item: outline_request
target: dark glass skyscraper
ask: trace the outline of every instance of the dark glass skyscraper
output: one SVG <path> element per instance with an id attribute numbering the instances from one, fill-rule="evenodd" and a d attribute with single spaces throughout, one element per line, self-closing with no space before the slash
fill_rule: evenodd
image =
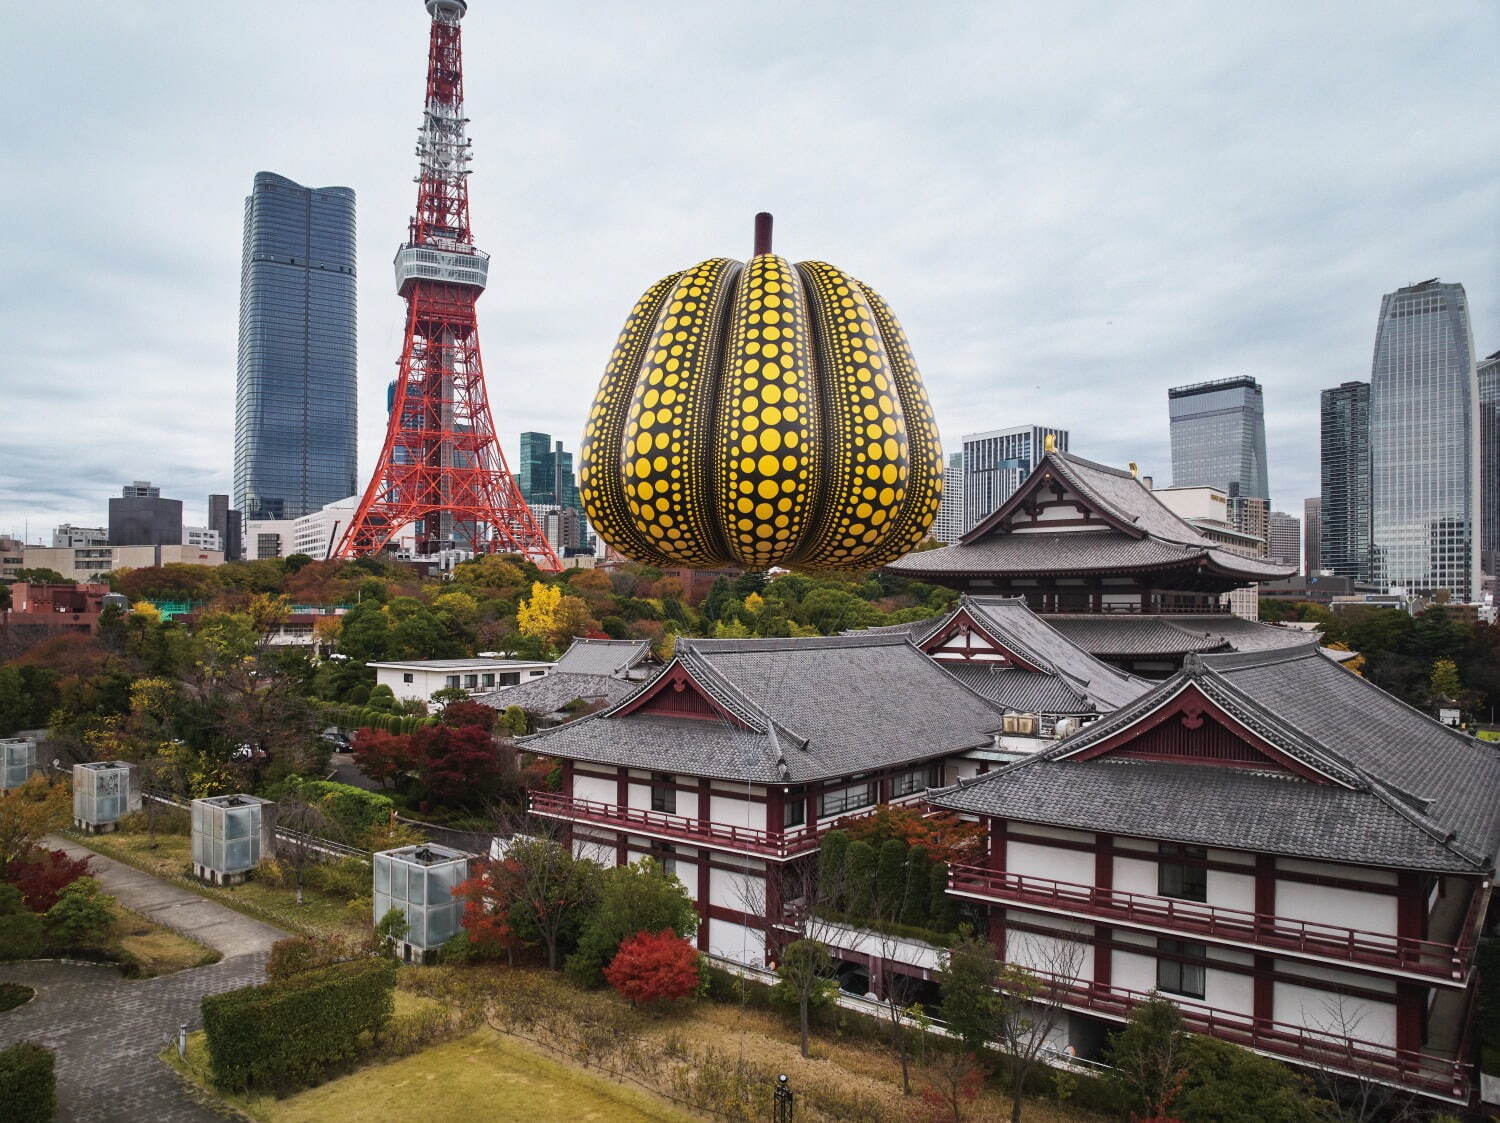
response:
<path id="1" fill-rule="evenodd" d="M 1241 496 L 1269 499 L 1263 396 L 1260 385 L 1251 377 L 1235 377 L 1168 389 L 1173 478 L 1173 486 L 1211 486 L 1231 495 L 1233 483 Z"/>
<path id="2" fill-rule="evenodd" d="M 1457 602 L 1473 601 L 1479 593 L 1480 445 L 1477 376 L 1466 295 L 1462 286 L 1433 279 L 1383 296 L 1373 356 L 1370 401 L 1372 484 L 1372 564 L 1377 582 L 1418 592 L 1448 591 Z"/>
<path id="3" fill-rule="evenodd" d="M 1371 478 L 1370 443 L 1370 383 L 1352 381 L 1322 391 L 1320 411 L 1321 447 L 1321 522 L 1319 556 L 1321 568 L 1343 577 L 1362 581 L 1370 576 Z"/>
<path id="4" fill-rule="evenodd" d="M 1500 557 L 1500 352 L 1495 352 L 1477 365 L 1481 458 L 1480 491 L 1481 525 L 1481 562 L 1485 573 L 1494 574 Z"/>
<path id="5" fill-rule="evenodd" d="M 565 451 L 561 441 L 554 444 L 549 434 L 524 431 L 521 435 L 521 449 L 517 472 L 517 481 L 526 502 L 533 505 L 550 505 L 581 510 L 572 452 Z"/>
<path id="6" fill-rule="evenodd" d="M 245 519 L 294 519 L 356 493 L 356 259 L 354 191 L 345 187 L 306 188 L 276 174 L 257 173 L 244 211 L 236 412 L 234 498 Z"/>

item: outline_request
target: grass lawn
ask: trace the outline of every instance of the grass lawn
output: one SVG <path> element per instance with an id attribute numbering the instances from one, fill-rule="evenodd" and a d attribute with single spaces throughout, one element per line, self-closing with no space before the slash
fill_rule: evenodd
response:
<path id="1" fill-rule="evenodd" d="M 195 892 L 278 927 L 313 937 L 336 935 L 360 936 L 369 930 L 370 920 L 368 913 L 351 911 L 346 901 L 309 889 L 304 891 L 304 905 L 296 905 L 294 891 L 249 881 L 238 886 L 220 887 L 205 886 L 190 875 L 191 859 L 190 839 L 184 835 L 157 833 L 154 850 L 146 833 L 117 831 L 106 835 L 84 835 L 65 831 L 69 838 L 90 849 Z"/>
<path id="2" fill-rule="evenodd" d="M 220 957 L 219 953 L 197 942 L 120 905 L 114 900 L 115 928 L 103 949 L 118 955 L 124 963 L 135 965 L 135 977 L 153 977 L 216 962 Z"/>

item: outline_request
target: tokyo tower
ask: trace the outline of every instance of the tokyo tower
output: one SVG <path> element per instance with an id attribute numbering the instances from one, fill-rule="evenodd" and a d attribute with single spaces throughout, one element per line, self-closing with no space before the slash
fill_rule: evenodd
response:
<path id="1" fill-rule="evenodd" d="M 466 0 L 425 0 L 432 19 L 424 116 L 416 150 L 421 162 L 416 213 L 410 221 L 408 241 L 398 249 L 394 263 L 397 289 L 408 305 L 404 343 L 385 442 L 372 477 L 337 549 L 338 557 L 362 556 L 378 552 L 409 524 L 415 528 L 416 552 L 424 556 L 449 548 L 521 554 L 545 571 L 557 572 L 562 566 L 521 496 L 498 441 L 485 386 L 477 328 L 476 303 L 486 285 L 489 257 L 472 244 L 467 180 L 472 150 L 463 109 L 460 22 L 467 9 Z"/>

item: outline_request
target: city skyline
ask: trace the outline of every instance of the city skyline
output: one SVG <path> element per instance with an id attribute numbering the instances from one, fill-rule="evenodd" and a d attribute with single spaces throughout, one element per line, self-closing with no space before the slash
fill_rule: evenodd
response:
<path id="1" fill-rule="evenodd" d="M 1475 84 L 1493 83 L 1481 44 L 1494 38 L 1496 12 L 1478 4 L 1350 21 L 1354 7 L 1287 16 L 1171 14 L 1140 8 L 1079 24 L 1075 13 L 960 11 L 946 22 L 892 6 L 857 37 L 832 3 L 797 12 L 795 52 L 776 13 L 679 11 L 668 34 L 643 38 L 631 13 L 598 8 L 584 83 L 554 60 L 579 46 L 572 19 L 475 3 L 465 34 L 497 64 L 470 78 L 468 100 L 484 127 L 473 183 L 482 239 L 504 248 L 510 276 L 485 298 L 490 377 L 507 454 L 523 430 L 549 431 L 575 447 L 585 407 L 640 274 L 717 253 L 743 255 L 748 214 L 775 209 L 788 254 L 842 260 L 898 302 L 929 383 L 946 450 L 964 434 L 1039 415 L 1070 428 L 1075 452 L 1162 478 L 1170 476 L 1160 394 L 1172 384 L 1245 374 L 1265 386 L 1273 503 L 1291 511 L 1317 492 L 1317 392 L 1368 370 L 1374 296 L 1432 274 L 1467 286 L 1479 354 L 1493 352 L 1500 336 L 1500 278 L 1491 248 L 1498 126 L 1472 111 Z M 20 183 L 40 184 L 74 221 L 8 230 L 12 256 L 38 265 L 3 282 L 11 328 L 54 341 L 5 382 L 13 409 L 37 421 L 0 439 L 0 532 L 97 521 L 118 478 L 151 478 L 192 506 L 229 489 L 239 212 L 246 178 L 266 166 L 308 183 L 348 183 L 361 197 L 360 355 L 360 465 L 379 448 L 384 388 L 402 324 L 384 269 L 410 211 L 407 146 L 421 73 L 406 47 L 424 15 L 416 4 L 369 12 L 351 7 L 103 13 L 86 28 L 58 27 L 37 10 L 16 12 L 9 60 L 23 107 L 8 162 L 43 168 L 42 180 L 8 176 L 12 209 L 25 214 Z M 606 192 L 590 170 L 613 159 L 654 94 L 626 79 L 690 44 L 688 74 L 731 74 L 668 131 L 666 153 Z M 143 76 L 102 91 L 69 86 L 64 111 L 103 135 L 129 136 L 150 120 L 153 144 L 54 148 L 47 114 L 27 110 L 47 71 L 84 73 L 149 42 L 173 85 Z M 744 117 L 730 89 L 782 72 L 796 76 L 785 97 L 829 102 L 836 88 L 866 94 L 859 118 L 831 135 Z M 875 134 L 898 152 L 890 182 L 845 190 Z M 1418 148 L 1385 145 L 1390 101 Z M 1040 78 L 1062 67 L 1090 77 L 1062 96 Z M 181 182 L 169 224 L 154 219 L 162 182 Z M 1387 79 L 1382 99 L 1370 99 L 1361 77 L 1375 64 Z M 746 171 L 743 151 L 771 149 L 783 158 Z M 708 200 L 686 185 L 718 178 L 723 188 Z"/>

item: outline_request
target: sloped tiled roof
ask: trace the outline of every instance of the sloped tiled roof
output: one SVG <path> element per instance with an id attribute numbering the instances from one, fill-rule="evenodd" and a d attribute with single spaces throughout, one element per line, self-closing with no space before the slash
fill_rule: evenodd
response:
<path id="1" fill-rule="evenodd" d="M 1171 656 L 1179 658 L 1188 653 L 1274 650 L 1305 646 L 1316 637 L 1303 630 L 1278 627 L 1225 613 L 1196 615 L 1110 614 L 1051 614 L 1044 617 L 1049 624 L 1080 647 L 1097 656 Z"/>
<path id="2" fill-rule="evenodd" d="M 797 782 L 833 777 L 954 753 L 991 744 L 1002 723 L 999 709 L 960 684 L 899 634 L 778 639 L 679 639 L 675 656 L 661 674 L 682 670 L 710 697 L 748 727 L 644 712 L 620 713 L 621 705 L 524 739 L 528 749 L 541 754 L 740 781 Z"/>
<path id="3" fill-rule="evenodd" d="M 576 638 L 559 659 L 554 670 L 560 672 L 597 675 L 615 675 L 623 672 L 651 654 L 648 640 L 627 640 Z"/>
<path id="4" fill-rule="evenodd" d="M 544 714 L 556 713 L 575 701 L 602 701 L 609 705 L 623 701 L 644 684 L 609 675 L 580 674 L 568 672 L 554 672 L 545 676 L 531 679 L 477 698 L 478 702 L 499 710 L 515 705 L 531 713 Z"/>
<path id="5" fill-rule="evenodd" d="M 1055 748 L 931 797 L 935 804 L 956 810 L 1089 830 L 1380 866 L 1475 873 L 1492 871 L 1500 842 L 1500 750 L 1447 728 L 1319 654 L 1314 644 L 1297 648 L 1189 657 L 1181 673 Z M 1112 758 L 1076 759 L 1079 754 L 1148 717 L 1190 684 L 1287 756 L 1328 779 L 1323 784 L 1268 767 L 1262 770 Z"/>
<path id="6" fill-rule="evenodd" d="M 990 574 L 1119 572 L 1179 567 L 1202 561 L 1224 575 L 1250 581 L 1281 579 L 1291 575 L 1296 568 L 1232 553 L 1172 512 L 1130 473 L 1065 453 L 1048 452 L 1015 494 L 1023 495 L 1039 472 L 1050 471 L 1124 529 L 1068 531 L 1027 530 L 1013 533 L 1002 524 L 1005 506 L 968 532 L 958 543 L 931 550 L 910 553 L 885 568 L 906 576 L 954 577 Z"/>

